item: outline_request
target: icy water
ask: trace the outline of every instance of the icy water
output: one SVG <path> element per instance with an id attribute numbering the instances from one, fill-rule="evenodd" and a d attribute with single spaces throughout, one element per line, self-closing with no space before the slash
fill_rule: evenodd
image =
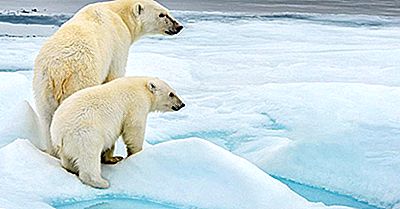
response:
<path id="1" fill-rule="evenodd" d="M 67 203 L 54 203 L 51 205 L 57 209 L 84 209 L 82 208 L 89 209 L 129 209 L 175 209 L 178 207 L 173 207 L 168 205 L 154 202 L 144 199 L 137 199 L 115 196 L 117 197 L 103 197 L 91 200 L 82 201 Z"/>
<path id="2" fill-rule="evenodd" d="M 228 0 L 204 0 L 200 1 L 188 0 L 159 0 L 159 2 L 174 10 L 195 11 L 212 11 L 235 12 L 263 13 L 282 12 L 320 13 L 325 14 L 361 14 L 385 16 L 400 16 L 400 0 L 365 0 L 361 1 L 357 0 L 332 0 L 328 1 L 314 0 Z M 69 12 L 74 12 L 85 5 L 97 1 L 93 0 L 59 1 L 55 0 L 18 0 L 12 1 L 0 0 L 0 9 L 9 9 L 14 10 L 24 8 L 26 9 L 37 8 L 42 11 L 45 10 L 50 13 Z"/>
<path id="3" fill-rule="evenodd" d="M 171 206 L 171 205 L 159 203 L 144 199 L 139 199 L 129 198 L 122 195 L 114 195 L 111 197 L 101 197 L 94 199 L 82 201 L 70 201 L 67 203 L 64 201 L 53 202 L 52 206 L 58 209 L 83 209 L 81 208 L 90 209 L 115 209 L 119 208 L 130 209 L 163 209 L 186 208 L 186 207 Z M 313 187 L 308 186 L 297 183 L 293 181 L 274 176 L 278 180 L 285 184 L 294 191 L 302 196 L 308 200 L 314 202 L 322 202 L 327 205 L 339 205 L 346 206 L 354 208 L 363 209 L 378 209 L 380 208 L 372 206 L 367 203 L 359 201 L 349 196 L 342 195 L 332 192 L 327 191 L 319 188 Z"/>
<path id="4" fill-rule="evenodd" d="M 356 200 L 350 196 L 343 195 L 325 190 L 324 189 L 308 186 L 289 180 L 275 176 L 273 177 L 285 184 L 291 189 L 302 196 L 308 200 L 312 202 L 322 202 L 326 205 L 339 205 L 362 209 L 379 209 L 379 208 L 368 204 L 368 203 Z"/>

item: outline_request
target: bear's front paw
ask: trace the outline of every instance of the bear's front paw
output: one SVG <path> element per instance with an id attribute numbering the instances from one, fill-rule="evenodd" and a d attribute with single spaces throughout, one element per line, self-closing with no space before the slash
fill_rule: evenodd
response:
<path id="1" fill-rule="evenodd" d="M 115 157 L 107 158 L 102 159 L 102 163 L 107 164 L 115 164 L 122 160 L 124 158 L 121 156 L 113 156 Z"/>

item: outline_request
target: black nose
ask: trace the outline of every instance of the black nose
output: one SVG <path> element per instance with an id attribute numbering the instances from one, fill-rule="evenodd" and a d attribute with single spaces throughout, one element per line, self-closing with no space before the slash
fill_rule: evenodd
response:
<path id="1" fill-rule="evenodd" d="M 186 104 L 182 103 L 180 108 L 182 108 L 186 106 L 184 105 Z"/>
<path id="2" fill-rule="evenodd" d="M 180 26 L 176 27 L 176 31 L 179 32 L 183 29 L 183 26 L 179 25 Z"/>

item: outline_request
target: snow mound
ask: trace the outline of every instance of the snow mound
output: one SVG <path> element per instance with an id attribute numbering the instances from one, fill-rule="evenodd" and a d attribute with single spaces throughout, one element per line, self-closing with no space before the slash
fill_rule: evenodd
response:
<path id="1" fill-rule="evenodd" d="M 94 189 L 81 183 L 76 176 L 67 172 L 60 167 L 58 160 L 47 155 L 38 150 L 26 140 L 17 140 L 0 149 L 0 177 L 2 183 L 0 187 L 0 206 L 7 208 L 53 208 L 49 203 L 57 199 L 68 199 L 81 200 L 107 194 L 122 194 L 134 197 L 144 197 L 185 207 L 208 208 L 280 208 L 326 208 L 323 204 L 310 203 L 292 191 L 283 184 L 269 176 L 248 161 L 206 141 L 195 138 L 163 143 L 149 147 L 140 153 L 125 160 L 114 166 L 103 165 L 103 176 L 111 181 L 111 189 L 103 190 Z"/>
<path id="2" fill-rule="evenodd" d="M 0 148 L 11 142 L 17 138 L 27 138 L 32 140 L 34 144 L 44 149 L 44 145 L 35 142 L 38 141 L 39 137 L 37 116 L 28 101 L 31 100 L 32 95 L 31 86 L 31 81 L 24 76 L 18 73 L 0 73 L 0 113 L 0 121 L 6 121 L 1 123 L 0 130 Z"/>

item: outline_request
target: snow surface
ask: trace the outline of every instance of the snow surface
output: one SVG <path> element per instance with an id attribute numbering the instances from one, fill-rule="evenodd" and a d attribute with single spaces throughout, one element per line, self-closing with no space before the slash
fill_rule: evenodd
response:
<path id="1" fill-rule="evenodd" d="M 146 137 L 147 141 L 154 144 L 170 140 L 179 140 L 194 137 L 204 138 L 251 161 L 268 173 L 306 184 L 351 196 L 377 206 L 387 208 L 398 208 L 400 203 L 400 94 L 400 54 L 399 19 L 394 19 L 360 16 L 273 15 L 269 16 L 244 16 L 232 14 L 211 14 L 182 12 L 176 14 L 187 26 L 180 36 L 172 38 L 154 37 L 141 40 L 132 47 L 127 68 L 127 75 L 146 75 L 157 76 L 169 82 L 183 98 L 187 106 L 181 112 L 170 114 L 154 115 L 150 117 Z M 20 38 L 0 37 L 0 57 L 0 69 L 9 70 L 32 69 L 34 58 L 46 38 Z M 22 101 L 30 96 L 30 88 L 18 88 L 16 83 L 8 87 L 2 87 L 0 92 L 1 100 Z M 14 107 L 12 101 L 0 107 L 2 111 Z M 1 137 L 0 146 L 9 143 L 12 138 Z M 22 116 L 14 116 L 14 121 L 20 120 Z M 23 131 L 11 131 L 15 135 Z"/>
<path id="2" fill-rule="evenodd" d="M 0 206 L 7 208 L 53 208 L 48 204 L 60 199 L 65 199 L 71 201 L 71 198 L 84 200 L 107 194 L 123 194 L 128 196 L 152 199 L 183 208 L 236 208 L 240 209 L 249 208 L 297 208 L 327 208 L 322 204 L 311 203 L 292 191 L 285 185 L 268 175 L 246 160 L 235 155 L 211 143 L 204 140 L 192 138 L 184 140 L 167 142 L 148 147 L 138 154 L 129 158 L 114 166 L 103 165 L 103 176 L 111 181 L 111 188 L 104 190 L 98 190 L 82 184 L 77 177 L 61 168 L 57 159 L 41 152 L 26 140 L 17 140 L 0 149 L 0 178 L 2 183 L 0 187 Z M 332 208 L 346 208 L 344 207 L 328 207 Z"/>

